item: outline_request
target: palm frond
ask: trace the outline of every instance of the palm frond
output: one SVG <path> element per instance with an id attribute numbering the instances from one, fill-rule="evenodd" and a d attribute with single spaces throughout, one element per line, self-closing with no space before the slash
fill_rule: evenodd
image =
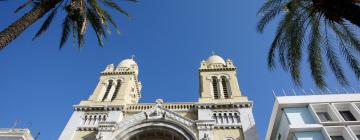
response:
<path id="1" fill-rule="evenodd" d="M 296 6 L 292 6 L 292 9 L 290 9 L 289 13 L 295 13 L 288 27 L 285 31 L 285 41 L 287 41 L 289 45 L 288 52 L 287 51 L 288 66 L 293 80 L 294 80 L 295 84 L 300 86 L 301 85 L 301 81 L 300 64 L 302 57 L 302 46 L 306 29 L 303 25 L 307 25 L 307 16 L 306 12 L 301 12 L 302 9 L 299 9 L 299 7 L 296 7 L 297 5 L 302 3 L 294 3 L 290 3 L 296 5 Z"/>
<path id="2" fill-rule="evenodd" d="M 291 24 L 289 24 L 294 15 L 294 13 L 287 13 L 284 17 L 280 22 L 277 28 L 276 35 L 276 36 L 271 45 L 270 50 L 268 54 L 268 66 L 270 69 L 274 68 L 275 64 L 274 61 L 275 53 L 275 49 L 278 49 L 279 61 L 282 67 L 285 71 L 288 69 L 287 63 L 285 57 L 286 52 L 288 44 L 288 42 L 284 40 L 285 36 L 285 34 L 284 34 L 287 27 Z"/>
<path id="3" fill-rule="evenodd" d="M 76 39 L 77 41 L 77 32 L 78 34 L 77 29 L 77 24 L 75 23 L 76 24 L 72 24 L 72 35 L 73 47 L 77 46 L 76 45 L 76 41 L 77 43 Z M 73 23 L 75 22 L 73 21 L 72 21 Z"/>
<path id="4" fill-rule="evenodd" d="M 60 47 L 59 47 L 60 49 L 63 48 L 64 45 L 68 38 L 69 32 L 71 32 L 72 27 L 71 27 L 72 25 L 70 19 L 71 18 L 67 16 L 67 18 L 66 16 L 62 24 L 62 33 L 60 41 Z"/>
<path id="5" fill-rule="evenodd" d="M 325 29 L 324 46 L 326 51 L 326 55 L 328 62 L 329 65 L 338 82 L 342 85 L 345 86 L 347 86 L 349 83 L 343 71 L 343 69 L 341 65 L 340 64 L 340 60 L 339 62 L 338 57 L 336 53 L 334 52 L 332 43 L 329 39 L 328 36 L 328 32 L 326 26 L 328 25 L 325 25 Z"/>
<path id="6" fill-rule="evenodd" d="M 278 8 L 277 6 L 282 3 L 283 0 L 267 0 L 258 11 L 257 14 L 258 15 L 263 15 L 261 14 L 265 13 L 270 10 L 274 9 L 275 8 L 273 7 Z"/>
<path id="7" fill-rule="evenodd" d="M 116 22 L 114 21 L 112 17 L 108 12 L 104 11 L 103 12 L 105 13 L 103 13 L 107 21 L 108 20 L 110 23 L 115 29 L 117 33 L 120 33 L 120 29 Z"/>
<path id="8" fill-rule="evenodd" d="M 105 5 L 110 7 L 111 8 L 115 9 L 116 10 L 122 14 L 128 17 L 131 17 L 130 14 L 123 9 L 117 4 L 111 0 L 102 0 L 102 1 Z"/>
<path id="9" fill-rule="evenodd" d="M 268 65 L 269 69 L 274 69 L 275 67 L 275 60 L 274 62 L 275 54 L 275 50 L 278 49 L 279 51 L 279 58 L 281 59 L 280 62 L 284 62 L 282 64 L 284 70 L 287 70 L 287 66 L 284 58 L 285 58 L 284 54 L 285 48 L 284 50 L 285 45 L 283 41 L 282 41 L 284 33 L 283 35 L 283 33 L 285 26 L 285 25 L 280 23 L 276 32 L 276 35 L 271 45 L 270 50 L 269 50 L 267 59 L 268 61 Z"/>
<path id="10" fill-rule="evenodd" d="M 94 11 L 96 11 L 97 16 L 100 18 L 101 22 L 105 27 L 109 34 L 110 32 L 111 34 L 111 31 L 108 24 L 107 20 L 104 14 L 105 10 L 102 9 L 99 5 L 97 1 L 98 0 L 88 0 L 88 2 L 89 2 L 92 9 L 94 9 Z"/>
<path id="11" fill-rule="evenodd" d="M 58 10 L 54 9 L 52 11 L 43 23 L 39 30 L 38 31 L 35 35 L 32 40 L 34 40 L 44 33 L 48 28 L 49 26 L 52 22 L 56 14 L 56 11 Z"/>
<path id="12" fill-rule="evenodd" d="M 100 20 L 95 11 L 94 12 L 91 8 L 87 8 L 87 18 L 92 26 L 93 29 L 96 34 L 98 40 L 98 44 L 102 47 L 104 46 L 103 43 L 103 38 L 105 37 L 106 39 L 106 35 L 104 29 Z"/>
<path id="13" fill-rule="evenodd" d="M 19 12 L 19 11 L 27 6 L 33 2 L 33 0 L 28 0 L 28 1 L 16 8 L 17 9 L 13 12 L 15 13 Z"/>
<path id="14" fill-rule="evenodd" d="M 344 40 L 349 46 L 353 48 L 359 53 L 360 53 L 360 41 L 357 37 L 357 36 L 354 32 L 349 26 L 344 23 L 338 23 L 340 24 L 339 26 L 339 30 L 342 31 L 338 34 L 336 35 L 341 35 Z"/>
<path id="15" fill-rule="evenodd" d="M 320 23 L 318 18 L 314 16 L 313 15 L 310 19 L 311 27 L 310 38 L 310 42 L 308 46 L 308 60 L 310 64 L 311 74 L 313 79 L 318 87 L 322 88 L 326 87 L 326 83 L 324 79 L 324 74 L 325 74 L 321 52 L 320 44 L 322 38 L 320 32 Z"/>
<path id="16" fill-rule="evenodd" d="M 329 17 L 329 12 L 325 11 L 322 7 L 310 0 L 267 0 L 259 10 L 257 14 L 261 17 L 257 25 L 257 29 L 259 32 L 263 32 L 266 26 L 277 17 L 281 15 L 283 17 L 278 25 L 275 35 L 268 54 L 268 66 L 271 71 L 275 66 L 275 54 L 284 71 L 289 71 L 290 74 L 296 85 L 301 86 L 300 66 L 302 61 L 303 46 L 307 46 L 308 62 L 310 66 L 311 75 L 316 85 L 320 88 L 326 87 L 325 76 L 325 71 L 323 62 L 324 57 L 327 61 L 333 74 L 341 85 L 348 85 L 349 83 L 345 76 L 342 66 L 331 42 L 328 36 L 327 27 L 331 23 L 334 35 L 337 37 L 339 43 L 339 49 L 354 73 L 359 80 L 360 78 L 360 63 L 354 52 L 360 55 L 360 40 L 357 35 L 357 32 L 355 31 L 342 20 L 337 20 L 340 22 L 334 22 L 333 17 Z M 282 14 L 281 10 L 285 10 L 284 14 Z M 323 28 L 326 32 L 321 32 Z M 279 53 L 276 55 L 276 50 Z"/>
<path id="17" fill-rule="evenodd" d="M 259 32 L 263 32 L 264 29 L 267 24 L 272 21 L 275 17 L 279 15 L 281 11 L 284 11 L 285 4 L 278 1 L 281 1 L 279 0 L 271 0 L 267 2 L 274 1 L 276 2 L 272 2 L 272 6 L 271 8 L 267 8 L 265 7 L 264 9 L 260 9 L 258 13 L 258 16 L 261 16 L 261 18 L 258 23 L 257 26 L 257 31 Z"/>
<path id="18" fill-rule="evenodd" d="M 349 45 L 352 45 L 352 43 L 348 37 L 344 34 L 343 34 L 339 28 L 336 24 L 332 23 L 330 25 L 335 33 L 336 33 L 339 41 L 339 45 L 340 49 L 341 50 L 344 57 L 346 58 L 347 62 L 357 78 L 358 80 L 360 77 L 360 64 L 357 59 L 352 53 L 352 51 L 350 51 L 350 49 Z M 349 42 L 349 44 L 346 44 L 346 42 Z"/>
<path id="19" fill-rule="evenodd" d="M 342 43 L 339 43 L 342 45 L 340 45 L 342 49 L 342 52 L 346 59 L 350 67 L 354 73 L 357 79 L 359 79 L 360 77 L 360 68 L 359 61 L 357 59 L 346 46 Z"/>
<path id="20" fill-rule="evenodd" d="M 137 0 L 125 0 L 127 1 L 136 3 L 137 2 L 139 1 Z"/>

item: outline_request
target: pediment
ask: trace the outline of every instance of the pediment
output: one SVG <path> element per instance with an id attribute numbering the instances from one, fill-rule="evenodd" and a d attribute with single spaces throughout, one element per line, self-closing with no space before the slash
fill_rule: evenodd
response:
<path id="1" fill-rule="evenodd" d="M 146 110 L 143 111 L 134 115 L 132 115 L 126 118 L 117 124 L 116 128 L 118 129 L 116 130 L 124 130 L 127 128 L 143 122 L 160 121 L 160 120 L 165 121 L 172 121 L 187 127 L 195 127 L 195 122 L 192 120 L 188 118 L 182 116 L 177 113 L 165 108 L 160 104 L 156 104 L 153 108 Z"/>

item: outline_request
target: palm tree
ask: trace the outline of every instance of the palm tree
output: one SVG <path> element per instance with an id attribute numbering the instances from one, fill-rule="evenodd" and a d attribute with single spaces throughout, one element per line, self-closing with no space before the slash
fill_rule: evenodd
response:
<path id="1" fill-rule="evenodd" d="M 360 64 L 357 57 L 360 52 L 360 42 L 355 31 L 359 29 L 360 11 L 359 0 L 268 0 L 259 10 L 258 15 L 262 16 L 257 26 L 258 32 L 263 32 L 266 25 L 278 16 L 281 16 L 275 35 L 268 54 L 268 65 L 270 69 L 275 68 L 275 55 L 277 50 L 278 60 L 285 71 L 289 71 L 293 80 L 297 86 L 301 86 L 301 79 L 300 64 L 303 57 L 303 53 L 306 52 L 308 57 L 307 59 L 310 67 L 312 77 L 316 84 L 320 88 L 326 88 L 326 83 L 324 79 L 325 73 L 324 58 L 326 60 L 332 72 L 340 84 L 344 86 L 348 85 L 348 81 L 345 75 L 341 64 L 338 55 L 341 54 L 349 65 L 356 78 L 360 78 Z"/>
<path id="2" fill-rule="evenodd" d="M 120 12 L 120 13 L 129 17 L 129 14 L 124 10 L 116 3 L 112 0 L 28 0 L 27 2 L 20 6 L 14 11 L 17 12 L 28 5 L 32 4 L 34 5 L 29 12 L 25 14 L 19 19 L 0 32 L 0 50 L 5 48 L 9 43 L 15 39 L 24 31 L 34 23 L 40 19 L 45 15 L 48 14 L 47 18 L 45 20 L 39 30 L 34 36 L 33 40 L 43 34 L 47 30 L 49 26 L 52 22 L 56 14 L 60 8 L 64 10 L 66 14 L 63 21 L 61 38 L 60 39 L 60 48 L 62 48 L 64 44 L 67 40 L 72 31 L 72 37 L 75 43 L 77 40 L 77 45 L 79 48 L 83 46 L 83 41 L 89 22 L 97 36 L 99 45 L 103 48 L 103 40 L 106 36 L 106 31 L 110 33 L 111 29 L 108 24 L 110 24 L 114 27 L 117 32 L 119 32 L 118 26 L 111 16 L 107 11 L 103 9 L 101 5 L 107 6 Z M 126 1 L 136 2 L 136 0 L 128 0 Z"/>

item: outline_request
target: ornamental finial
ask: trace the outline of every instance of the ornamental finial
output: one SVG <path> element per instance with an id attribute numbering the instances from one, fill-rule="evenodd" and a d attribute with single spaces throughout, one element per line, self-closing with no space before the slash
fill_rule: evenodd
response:
<path id="1" fill-rule="evenodd" d="M 162 104 L 164 102 L 163 99 L 158 99 L 154 102 L 157 104 Z"/>

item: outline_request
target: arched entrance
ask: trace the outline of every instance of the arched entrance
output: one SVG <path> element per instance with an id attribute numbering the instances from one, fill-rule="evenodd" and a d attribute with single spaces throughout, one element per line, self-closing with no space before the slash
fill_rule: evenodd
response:
<path id="1" fill-rule="evenodd" d="M 174 130 L 163 127 L 157 126 L 159 127 L 147 127 L 137 130 L 136 131 L 138 132 L 129 137 L 129 140 L 186 140 L 186 137 Z"/>
<path id="2" fill-rule="evenodd" d="M 112 140 L 197 140 L 197 139 L 193 133 L 187 128 L 175 122 L 169 121 L 156 121 L 152 120 L 154 121 L 144 121 L 135 125 L 131 126 L 127 128 L 122 131 L 115 132 L 115 136 Z"/>

